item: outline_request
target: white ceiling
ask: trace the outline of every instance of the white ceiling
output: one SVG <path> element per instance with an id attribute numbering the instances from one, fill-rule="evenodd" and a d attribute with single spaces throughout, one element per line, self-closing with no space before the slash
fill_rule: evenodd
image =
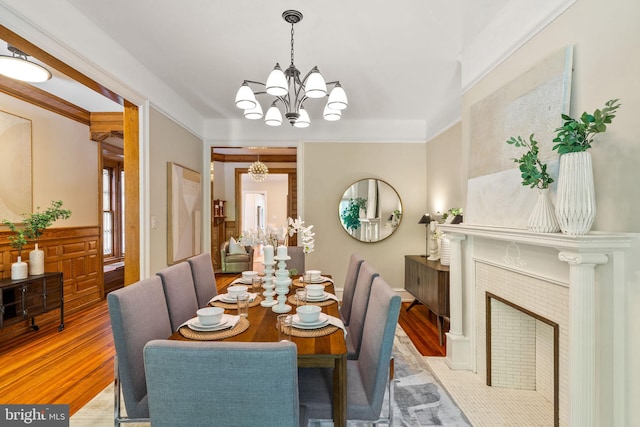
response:
<path id="1" fill-rule="evenodd" d="M 276 61 L 286 68 L 290 60 L 290 26 L 280 16 L 285 9 L 297 9 L 303 13 L 304 19 L 295 26 L 295 64 L 304 74 L 316 64 L 327 81 L 339 80 L 348 94 L 350 105 L 339 122 L 321 123 L 322 100 L 310 100 L 305 104 L 311 116 L 312 126 L 306 129 L 281 129 L 281 136 L 292 131 L 309 139 L 322 139 L 326 130 L 358 133 L 368 124 L 380 122 L 409 124 L 423 140 L 440 132 L 460 118 L 460 101 L 463 90 L 575 0 L 397 0 L 393 2 L 378 0 L 297 0 L 252 1 L 248 0 L 192 0 L 180 2 L 165 0 L 58 0 L 69 4 L 88 19 L 97 37 L 104 34 L 125 49 L 148 72 L 171 89 L 206 121 L 232 123 L 233 132 L 241 134 L 244 127 L 266 134 L 268 126 L 242 119 L 242 111 L 234 107 L 235 92 L 245 78 L 264 82 Z M 16 0 L 0 0 L 27 14 L 37 9 Z M 271 102 L 259 97 L 265 110 Z M 70 19 L 64 25 L 74 26 L 76 20 Z M 164 105 L 163 111 L 171 112 L 171 105 Z M 88 46 L 94 35 L 86 34 Z M 100 56 L 99 50 L 90 54 Z"/>

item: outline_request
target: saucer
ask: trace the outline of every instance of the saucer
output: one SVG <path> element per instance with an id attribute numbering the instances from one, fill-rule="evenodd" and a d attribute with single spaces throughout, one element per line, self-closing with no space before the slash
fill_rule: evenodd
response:
<path id="1" fill-rule="evenodd" d="M 323 294 L 319 296 L 311 296 L 307 295 L 307 300 L 310 302 L 321 302 L 325 301 L 329 299 L 331 294 L 330 294 L 327 292 L 323 292 Z"/>
<path id="2" fill-rule="evenodd" d="M 197 331 L 216 331 L 226 329 L 231 326 L 228 321 L 229 319 L 224 314 L 221 321 L 217 324 L 213 325 L 202 325 L 197 317 L 189 320 L 186 325 L 191 329 Z"/>
<path id="3" fill-rule="evenodd" d="M 293 315 L 293 326 L 300 329 L 314 329 L 322 327 L 327 325 L 329 320 L 328 316 L 321 312 L 318 321 L 311 323 L 301 322 L 298 315 Z"/>

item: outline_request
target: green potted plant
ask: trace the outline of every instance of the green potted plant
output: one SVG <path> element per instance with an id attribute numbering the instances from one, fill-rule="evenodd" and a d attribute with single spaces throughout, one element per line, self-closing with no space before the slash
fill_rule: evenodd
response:
<path id="1" fill-rule="evenodd" d="M 512 137 L 505 142 L 518 148 L 522 147 L 526 149 L 520 158 L 513 158 L 514 162 L 519 164 L 523 186 L 538 189 L 538 200 L 528 219 L 527 227 L 530 231 L 551 233 L 559 231 L 560 229 L 549 195 L 549 187 L 554 181 L 547 171 L 547 164 L 542 162 L 539 157 L 539 148 L 538 143 L 534 138 L 534 134 L 531 134 L 528 141 L 520 136 Z"/>
<path id="2" fill-rule="evenodd" d="M 340 216 L 344 226 L 348 230 L 357 230 L 360 226 L 360 216 L 359 214 L 360 210 L 366 206 L 367 199 L 363 198 L 352 198 L 348 200 L 348 205 L 345 207 Z"/>
<path id="3" fill-rule="evenodd" d="M 35 212 L 24 216 L 25 232 L 27 238 L 35 240 L 35 249 L 30 252 L 29 257 L 29 274 L 36 275 L 44 273 L 44 252 L 38 246 L 39 240 L 44 230 L 52 225 L 56 221 L 60 219 L 68 219 L 71 214 L 70 210 L 62 208 L 63 202 L 59 200 L 57 201 L 52 201 L 51 206 L 42 212 L 38 206 Z"/>
<path id="4" fill-rule="evenodd" d="M 580 235 L 588 233 L 595 219 L 596 208 L 591 156 L 587 150 L 591 148 L 595 135 L 607 131 L 607 125 L 611 124 L 620 105 L 617 98 L 606 102 L 603 110 L 597 109 L 591 114 L 584 112 L 577 120 L 562 113 L 563 125 L 556 129 L 556 138 L 552 141 L 556 143 L 553 148 L 560 154 L 560 165 L 556 206 L 556 213 L 562 232 L 571 235 Z"/>
<path id="5" fill-rule="evenodd" d="M 24 246 L 28 244 L 25 234 L 25 228 L 19 228 L 11 222 L 5 219 L 3 223 L 8 226 L 10 230 L 15 234 L 8 237 L 9 239 L 10 246 L 18 251 L 17 261 L 11 265 L 11 279 L 14 280 L 24 279 L 28 277 L 28 267 L 26 263 L 21 260 L 21 253 Z"/>

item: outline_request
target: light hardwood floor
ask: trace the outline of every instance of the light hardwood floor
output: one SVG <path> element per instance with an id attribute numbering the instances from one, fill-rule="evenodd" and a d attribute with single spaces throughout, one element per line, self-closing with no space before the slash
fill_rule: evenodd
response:
<path id="1" fill-rule="evenodd" d="M 56 323 L 42 326 L 38 332 L 30 332 L 1 344 L 0 351 L 0 404 L 69 404 L 71 416 L 113 381 L 113 357 L 115 353 L 106 300 L 89 308 L 65 317 L 65 330 L 58 332 Z M 406 312 L 404 303 L 399 322 L 423 355 L 444 355 L 444 348 L 438 345 L 437 330 L 426 308 L 418 305 Z M 237 275 L 216 274 L 218 288 L 226 287 Z"/>

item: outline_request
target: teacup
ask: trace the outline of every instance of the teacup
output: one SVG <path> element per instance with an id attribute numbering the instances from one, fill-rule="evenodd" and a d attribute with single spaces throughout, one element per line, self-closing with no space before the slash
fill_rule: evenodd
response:
<path id="1" fill-rule="evenodd" d="M 243 285 L 235 285 L 233 286 L 229 286 L 227 289 L 228 296 L 233 299 L 237 299 L 238 295 L 246 294 L 248 289 L 248 287 Z"/>
<path id="2" fill-rule="evenodd" d="M 297 307 L 296 311 L 301 322 L 304 323 L 313 323 L 318 321 L 321 311 L 321 307 L 316 305 L 305 305 Z"/>
<path id="3" fill-rule="evenodd" d="M 210 325 L 215 325 L 221 322 L 222 316 L 224 312 L 224 309 L 220 307 L 207 307 L 198 309 L 196 313 L 201 324 L 205 326 Z"/>
<path id="4" fill-rule="evenodd" d="M 250 282 L 253 280 L 251 279 L 258 277 L 258 272 L 256 271 L 243 271 L 242 274 L 243 281 Z"/>
<path id="5" fill-rule="evenodd" d="M 321 271 L 319 270 L 306 270 L 304 274 L 309 276 L 311 281 L 315 281 L 320 279 L 321 275 Z"/>
<path id="6" fill-rule="evenodd" d="M 307 292 L 307 296 L 312 297 L 319 297 L 323 295 L 324 291 L 324 285 L 320 284 L 310 284 L 305 287 Z"/>

